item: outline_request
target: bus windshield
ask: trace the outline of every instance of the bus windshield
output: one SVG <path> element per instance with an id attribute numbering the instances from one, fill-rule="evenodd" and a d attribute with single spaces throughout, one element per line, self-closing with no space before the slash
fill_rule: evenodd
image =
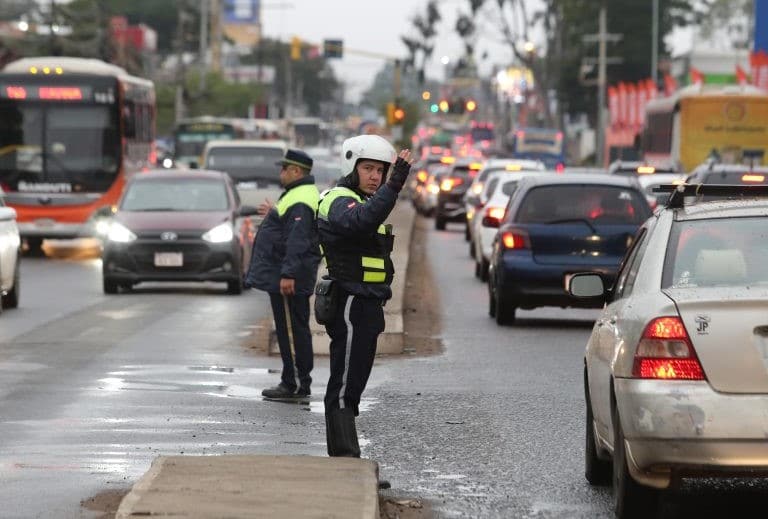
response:
<path id="1" fill-rule="evenodd" d="M 60 184 L 60 191 L 104 191 L 109 188 L 118 172 L 120 161 L 120 142 L 116 109 L 107 105 L 51 105 L 32 103 L 23 104 L 10 100 L 0 102 L 0 182 L 12 190 L 37 190 L 38 186 Z"/>
<path id="2" fill-rule="evenodd" d="M 175 141 L 174 154 L 177 161 L 188 163 L 198 160 L 203 153 L 205 146 L 208 141 L 219 140 L 231 140 L 237 138 L 239 135 L 234 125 L 215 122 L 200 122 L 196 123 L 183 123 L 178 125 L 175 132 Z"/>

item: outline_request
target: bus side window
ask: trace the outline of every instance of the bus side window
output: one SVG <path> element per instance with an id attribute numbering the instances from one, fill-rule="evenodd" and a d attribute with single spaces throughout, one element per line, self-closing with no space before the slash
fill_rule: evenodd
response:
<path id="1" fill-rule="evenodd" d="M 130 100 L 126 100 L 123 111 L 124 123 L 124 129 L 125 137 L 131 139 L 135 138 L 137 133 L 136 114 L 136 104 Z"/>

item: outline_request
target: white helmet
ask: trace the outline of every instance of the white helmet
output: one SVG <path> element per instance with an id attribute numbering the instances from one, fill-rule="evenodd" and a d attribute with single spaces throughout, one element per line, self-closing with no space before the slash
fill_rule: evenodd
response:
<path id="1" fill-rule="evenodd" d="M 361 135 L 344 140 L 342 147 L 341 166 L 343 175 L 348 175 L 356 172 L 355 168 L 358 161 L 365 159 L 379 161 L 385 163 L 385 177 L 391 165 L 396 160 L 396 152 L 392 145 L 385 139 L 378 135 Z"/>

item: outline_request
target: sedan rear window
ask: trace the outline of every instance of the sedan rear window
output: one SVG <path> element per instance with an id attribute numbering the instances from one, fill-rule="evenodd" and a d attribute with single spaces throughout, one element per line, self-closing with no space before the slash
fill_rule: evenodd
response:
<path id="1" fill-rule="evenodd" d="M 160 181 L 156 180 L 146 181 L 137 181 L 130 184 L 123 198 L 120 208 L 124 211 L 223 211 L 228 210 L 229 206 L 226 188 L 223 181 L 211 180 L 178 180 Z"/>
<path id="2" fill-rule="evenodd" d="M 591 224 L 630 224 L 639 225 L 651 214 L 646 200 L 637 191 L 619 186 L 613 186 L 594 184 L 582 184 L 576 185 L 564 184 L 534 187 L 527 193 L 518 210 L 516 221 L 520 223 L 534 224 L 561 223 L 573 221 L 586 221 Z"/>
<path id="3" fill-rule="evenodd" d="M 689 287 L 740 286 L 759 284 L 768 284 L 768 222 L 765 217 L 751 217 L 749 218 L 725 218 L 675 222 L 670 235 L 663 276 L 663 287 L 684 288 Z"/>

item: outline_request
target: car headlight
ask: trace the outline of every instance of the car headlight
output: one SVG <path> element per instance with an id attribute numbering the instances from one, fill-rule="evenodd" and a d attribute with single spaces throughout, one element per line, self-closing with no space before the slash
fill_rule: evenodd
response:
<path id="1" fill-rule="evenodd" d="M 207 241 L 213 243 L 221 243 L 231 241 L 233 240 L 234 236 L 233 230 L 231 224 L 225 222 L 211 229 L 202 235 L 202 238 Z"/>
<path id="2" fill-rule="evenodd" d="M 107 238 L 110 241 L 121 243 L 127 243 L 136 240 L 137 236 L 133 232 L 123 225 L 118 222 L 113 221 L 110 226 L 108 231 Z"/>

